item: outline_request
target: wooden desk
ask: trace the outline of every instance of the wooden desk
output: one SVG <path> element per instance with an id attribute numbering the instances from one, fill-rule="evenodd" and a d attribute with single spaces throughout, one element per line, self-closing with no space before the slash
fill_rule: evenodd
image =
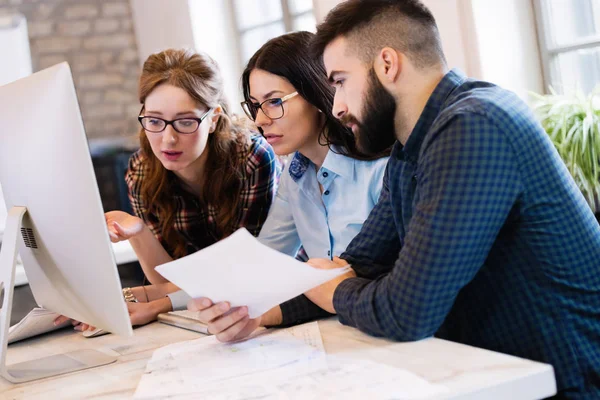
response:
<path id="1" fill-rule="evenodd" d="M 342 326 L 335 318 L 318 322 L 327 354 L 334 354 L 375 361 L 406 369 L 430 381 L 442 384 L 450 389 L 449 395 L 443 398 L 462 399 L 538 399 L 553 395 L 555 391 L 554 373 L 551 366 L 434 338 L 412 343 L 397 343 L 368 336 L 352 328 Z M 7 360 L 8 364 L 79 349 L 92 348 L 120 356 L 115 364 L 23 384 L 13 385 L 0 378 L 0 399 L 102 399 L 131 398 L 153 350 L 167 344 L 198 338 L 203 335 L 158 323 L 154 323 L 134 330 L 134 337 L 126 338 L 110 335 L 87 339 L 69 330 L 58 332 L 10 346 Z"/>

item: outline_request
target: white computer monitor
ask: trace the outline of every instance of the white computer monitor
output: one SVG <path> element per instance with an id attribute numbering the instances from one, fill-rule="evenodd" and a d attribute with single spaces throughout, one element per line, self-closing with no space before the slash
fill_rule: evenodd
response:
<path id="1" fill-rule="evenodd" d="M 106 225 L 97 184 L 70 69 L 67 63 L 61 63 L 0 88 L 0 180 L 6 205 L 9 211 L 0 252 L 0 278 L 5 292 L 0 317 L 0 373 L 13 382 L 39 378 L 45 372 L 38 359 L 37 364 L 15 366 L 12 370 L 5 366 L 6 344 L 14 278 L 14 253 L 15 244 L 21 256 L 30 285 L 37 304 L 47 309 L 120 335 L 132 336 L 132 330 Z M 80 354 L 47 361 L 74 369 L 86 368 L 103 358 L 101 353 L 87 357 Z"/>

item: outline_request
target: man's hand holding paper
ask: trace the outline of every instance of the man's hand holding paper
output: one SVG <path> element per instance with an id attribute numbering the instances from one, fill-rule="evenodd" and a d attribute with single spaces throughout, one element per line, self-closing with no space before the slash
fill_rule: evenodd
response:
<path id="1" fill-rule="evenodd" d="M 350 271 L 350 267 L 331 269 L 317 269 L 263 245 L 244 229 L 240 229 L 226 239 L 193 254 L 157 267 L 155 270 L 195 299 L 190 304 L 190 309 L 203 312 L 200 318 L 209 320 L 209 331 L 217 335 L 220 340 L 236 340 L 248 334 L 261 324 L 261 319 L 268 318 L 271 324 L 282 317 L 278 305 L 288 300 Z"/>

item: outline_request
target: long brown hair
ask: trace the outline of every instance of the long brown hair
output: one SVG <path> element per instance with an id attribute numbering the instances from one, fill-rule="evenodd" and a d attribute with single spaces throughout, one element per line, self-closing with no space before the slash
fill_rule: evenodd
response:
<path id="1" fill-rule="evenodd" d="M 241 123 L 233 122 L 229 115 L 227 102 L 224 96 L 224 89 L 222 77 L 216 62 L 207 55 L 185 50 L 170 49 L 151 55 L 144 64 L 139 86 L 139 98 L 142 105 L 150 93 L 158 86 L 165 83 L 185 90 L 197 103 L 212 108 L 220 106 L 223 110 L 216 125 L 215 131 L 209 135 L 206 149 L 208 153 L 204 172 L 209 179 L 204 180 L 200 202 L 205 207 L 213 207 L 216 212 L 215 223 L 217 230 L 215 239 L 220 239 L 232 233 L 239 214 L 240 192 L 244 173 L 243 168 L 245 164 L 243 158 L 239 156 L 239 146 L 249 142 L 249 130 Z M 172 255 L 177 258 L 187 254 L 184 238 L 173 227 L 178 204 L 173 195 L 173 190 L 178 179 L 173 173 L 164 168 L 153 152 L 144 130 L 142 128 L 139 135 L 141 148 L 145 161 L 144 178 L 141 185 L 141 196 L 148 212 L 158 217 L 163 239 Z"/>

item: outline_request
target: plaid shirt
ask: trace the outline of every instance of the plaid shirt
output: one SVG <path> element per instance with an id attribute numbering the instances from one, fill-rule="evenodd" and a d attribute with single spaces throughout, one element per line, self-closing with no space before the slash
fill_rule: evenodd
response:
<path id="1" fill-rule="evenodd" d="M 488 83 L 469 80 L 455 70 L 445 76 L 432 95 L 404 148 L 397 143 L 391 155 L 380 200 L 361 230 L 342 256 L 354 267 L 358 277 L 343 281 L 334 292 L 334 307 L 342 323 L 356 327 L 370 334 L 402 341 L 413 341 L 433 335 L 450 340 L 543 362 L 554 365 L 560 395 L 571 398 L 600 398 L 600 228 L 591 211 L 550 141 L 525 104 L 511 93 Z M 288 321 L 307 314 L 311 306 L 299 299 L 286 317 Z"/>
<path id="2" fill-rule="evenodd" d="M 265 220 L 276 193 L 278 179 L 281 172 L 281 166 L 271 147 L 262 136 L 254 135 L 250 137 L 249 146 L 239 146 L 238 155 L 245 163 L 243 182 L 240 197 L 241 212 L 236 224 L 238 228 L 244 227 L 255 236 L 257 236 Z M 213 205 L 202 206 L 200 200 L 181 186 L 178 179 L 174 174 L 170 173 L 174 182 L 173 189 L 173 200 L 177 205 L 174 228 L 185 239 L 188 255 L 216 242 L 221 238 L 217 236 L 215 221 L 216 211 Z M 125 178 L 129 188 L 129 197 L 135 214 L 142 219 L 167 251 L 172 255 L 172 249 L 168 249 L 162 237 L 158 216 L 148 212 L 147 206 L 141 196 L 141 184 L 145 175 L 144 157 L 141 150 L 132 155 Z"/>

